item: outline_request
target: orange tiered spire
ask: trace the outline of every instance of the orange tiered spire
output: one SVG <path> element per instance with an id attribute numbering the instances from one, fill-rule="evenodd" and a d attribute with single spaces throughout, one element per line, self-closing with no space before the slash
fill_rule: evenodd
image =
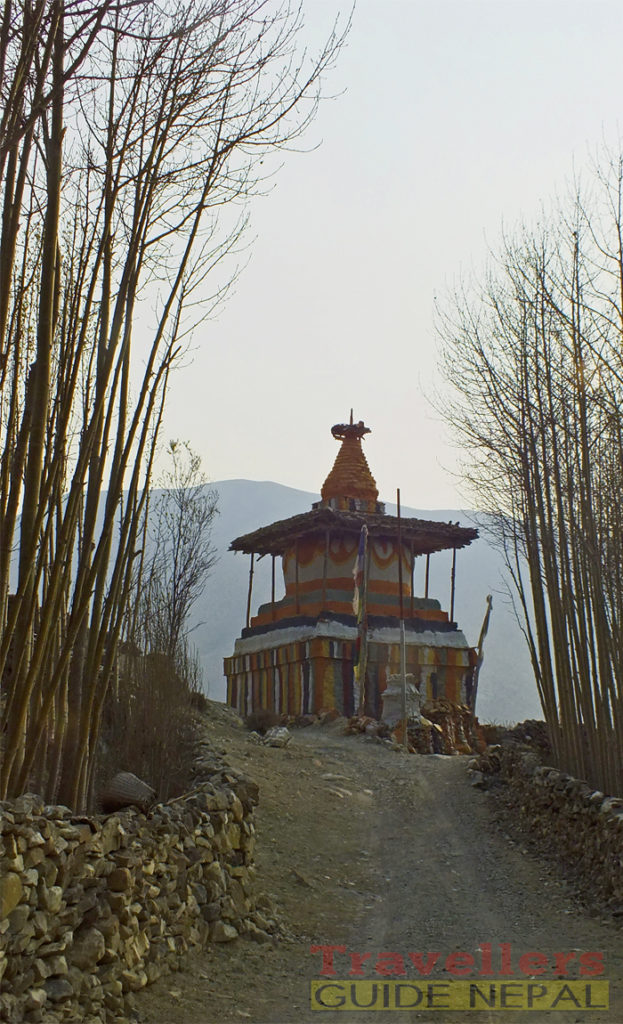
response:
<path id="1" fill-rule="evenodd" d="M 360 443 L 365 434 L 370 432 L 363 422 L 353 423 L 353 415 L 351 410 L 350 424 L 336 424 L 331 429 L 333 436 L 342 442 L 333 466 L 321 489 L 322 504 L 341 509 L 349 509 L 354 501 L 358 510 L 373 512 L 377 509 L 378 490 Z"/>

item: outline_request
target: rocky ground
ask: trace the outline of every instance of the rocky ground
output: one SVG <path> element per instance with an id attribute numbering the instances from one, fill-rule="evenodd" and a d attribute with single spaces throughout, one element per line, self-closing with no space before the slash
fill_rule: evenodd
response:
<path id="1" fill-rule="evenodd" d="M 380 957 L 384 965 L 405 963 L 406 981 L 419 980 L 408 954 L 434 952 L 440 955 L 428 978 L 441 982 L 453 976 L 444 965 L 451 953 L 462 952 L 480 966 L 490 943 L 493 972 L 511 984 L 524 977 L 518 959 L 529 952 L 544 955 L 531 979 L 535 984 L 558 977 L 587 983 L 600 979 L 580 976 L 580 958 L 600 952 L 610 984 L 610 1009 L 579 1009 L 567 994 L 556 1012 L 533 1012 L 527 1019 L 615 1024 L 623 1018 L 623 937 L 617 920 L 577 899 L 575 886 L 562 878 L 556 860 L 542 858 L 506 820 L 495 790 L 482 791 L 470 785 L 465 757 L 409 756 L 360 736 L 342 736 L 335 728 L 315 726 L 294 731 L 291 743 L 283 749 L 258 745 L 229 710 L 211 705 L 207 728 L 213 743 L 235 767 L 243 768 L 260 784 L 257 859 L 261 911 L 269 922 L 278 920 L 282 934 L 279 942 L 258 944 L 242 938 L 189 957 L 184 970 L 167 976 L 136 996 L 136 1019 L 143 1024 L 214 1024 L 246 1021 L 263 1024 L 326 1020 L 379 1021 L 389 1012 L 320 1012 L 310 1010 L 310 982 L 321 978 L 322 955 L 310 952 L 310 946 L 345 946 L 345 954 L 335 953 L 336 978 L 347 979 L 352 966 L 364 978 L 384 981 L 374 970 L 381 953 L 397 953 L 399 958 Z M 403 1011 L 400 1020 L 444 1023 L 520 1020 L 513 1010 L 436 1011 L 432 1008 Z M 350 953 L 371 953 L 370 957 L 352 961 Z"/>

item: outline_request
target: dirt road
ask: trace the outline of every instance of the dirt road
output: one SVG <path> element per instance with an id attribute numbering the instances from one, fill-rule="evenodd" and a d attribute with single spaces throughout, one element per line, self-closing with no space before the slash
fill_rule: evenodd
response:
<path id="1" fill-rule="evenodd" d="M 258 852 L 260 888 L 265 894 L 266 915 L 276 913 L 289 933 L 276 945 L 258 945 L 242 939 L 189 958 L 187 970 L 163 979 L 137 997 L 138 1019 L 144 1024 L 217 1024 L 222 1021 L 249 1021 L 253 1024 L 285 1024 L 296 1021 L 358 1022 L 389 1020 L 428 1022 L 543 1021 L 615 1024 L 623 1020 L 623 935 L 616 921 L 584 908 L 574 899 L 572 886 L 559 878 L 557 866 L 532 856 L 517 838 L 512 840 L 493 812 L 494 795 L 471 788 L 464 758 L 406 756 L 356 737 L 344 737 L 318 727 L 299 730 L 285 751 L 253 745 L 246 733 L 221 725 L 215 736 L 231 762 L 249 772 L 260 784 Z M 362 982 L 354 997 L 363 1008 L 339 1011 L 310 1008 L 311 981 L 324 981 L 316 1002 L 330 1005 L 352 996 L 351 982 Z M 448 981 L 461 980 L 478 1008 L 447 1009 Z M 586 1008 L 603 1001 L 595 982 L 610 981 L 610 1008 Z M 534 1013 L 514 1009 L 529 983 Z M 411 1006 L 396 1016 L 382 1006 L 396 999 Z M 310 953 L 311 946 L 342 946 L 344 951 Z M 365 1011 L 372 999 L 380 1009 Z M 398 997 L 392 986 L 404 983 Z M 557 1008 L 548 1009 L 559 992 Z"/>

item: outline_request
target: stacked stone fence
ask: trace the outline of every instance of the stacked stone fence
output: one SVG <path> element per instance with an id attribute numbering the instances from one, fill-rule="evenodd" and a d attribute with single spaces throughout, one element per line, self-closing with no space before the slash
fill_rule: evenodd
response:
<path id="1" fill-rule="evenodd" d="M 486 784 L 487 778 L 497 777 L 508 783 L 510 802 L 519 813 L 524 825 L 553 854 L 581 880 L 592 895 L 610 904 L 613 909 L 623 910 L 623 799 L 604 795 L 585 781 L 577 779 L 553 767 L 542 765 L 535 754 L 513 745 L 489 747 L 480 757 L 471 761 L 468 766 L 474 773 L 474 784 Z"/>
<path id="2" fill-rule="evenodd" d="M 257 786 L 243 775 L 204 754 L 194 789 L 179 799 L 155 806 L 147 815 L 133 808 L 104 817 L 77 818 L 64 806 L 47 806 L 33 794 L 0 803 L 0 1020 L 12 1023 L 78 1021 L 94 1024 L 127 1019 L 133 993 L 180 964 L 188 950 L 211 941 L 227 941 L 243 934 L 266 939 L 267 923 L 254 908 L 254 835 L 253 810 L 258 798 Z"/>

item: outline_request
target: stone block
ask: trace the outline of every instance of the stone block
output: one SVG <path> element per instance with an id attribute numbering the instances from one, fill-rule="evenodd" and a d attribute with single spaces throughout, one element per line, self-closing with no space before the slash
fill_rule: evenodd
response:
<path id="1" fill-rule="evenodd" d="M 111 872 L 107 880 L 109 889 L 114 892 L 124 892 L 131 889 L 132 883 L 132 875 L 129 869 L 125 867 L 118 867 Z"/>
<path id="2" fill-rule="evenodd" d="M 104 936 L 97 928 L 89 927 L 78 932 L 73 945 L 68 954 L 71 963 L 82 970 L 87 971 L 91 969 L 101 960 L 104 955 L 106 944 Z"/>
<path id="3" fill-rule="evenodd" d="M 8 871 L 0 876 L 0 919 L 7 918 L 20 902 L 24 893 L 22 882 L 18 874 L 12 871 Z"/>
<path id="4" fill-rule="evenodd" d="M 51 859 L 47 858 L 39 864 L 39 874 L 43 883 L 49 887 L 53 886 L 56 882 L 58 875 L 58 867 Z"/>
<path id="5" fill-rule="evenodd" d="M 56 954 L 46 958 L 46 968 L 48 973 L 48 977 L 57 976 L 65 976 L 68 972 L 68 966 L 66 957 L 60 954 Z"/>
<path id="6" fill-rule="evenodd" d="M 33 868 L 40 864 L 45 859 L 45 854 L 41 846 L 35 846 L 26 851 L 23 857 L 25 868 Z"/>
<path id="7" fill-rule="evenodd" d="M 122 971 L 120 977 L 124 992 L 130 991 L 132 992 L 137 991 L 145 987 L 149 981 L 145 970 L 140 969 L 138 970 L 128 970 Z"/>
<path id="8" fill-rule="evenodd" d="M 203 872 L 203 877 L 206 882 L 213 883 L 223 890 L 225 889 L 225 881 L 221 865 L 216 861 L 213 862 L 205 866 Z"/>
<path id="9" fill-rule="evenodd" d="M 220 943 L 232 941 L 238 937 L 238 933 L 235 927 L 222 921 L 215 921 L 210 927 L 210 937 L 211 941 Z"/>
<path id="10" fill-rule="evenodd" d="M 55 1003 L 64 1001 L 70 999 L 73 995 L 73 990 L 71 984 L 67 978 L 52 977 L 47 980 L 44 985 L 45 991 L 49 1000 Z"/>
<path id="11" fill-rule="evenodd" d="M 44 885 L 40 889 L 40 898 L 43 909 L 52 914 L 56 914 L 60 911 L 63 901 L 63 890 L 60 886 L 54 885 L 50 886 Z"/>
<path id="12" fill-rule="evenodd" d="M 9 915 L 9 931 L 14 934 L 18 933 L 23 931 L 31 915 L 31 907 L 27 904 L 19 904 Z M 34 922 L 31 929 L 34 936 Z"/>
<path id="13" fill-rule="evenodd" d="M 48 995 L 47 991 L 43 988 L 32 988 L 28 993 L 24 1004 L 26 1010 L 41 1009 L 44 1007 L 47 1001 Z"/>

